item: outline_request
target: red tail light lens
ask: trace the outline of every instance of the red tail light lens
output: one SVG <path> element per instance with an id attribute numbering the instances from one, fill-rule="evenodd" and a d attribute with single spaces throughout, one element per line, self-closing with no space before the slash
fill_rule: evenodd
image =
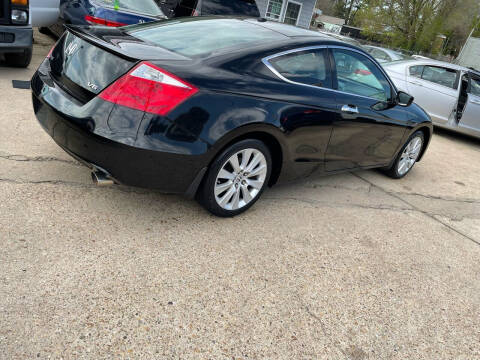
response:
<path id="1" fill-rule="evenodd" d="M 88 15 L 84 15 L 86 16 L 84 17 L 87 22 L 92 25 L 100 25 L 112 27 L 119 27 L 127 25 L 127 24 L 122 23 L 108 20 L 105 20 L 105 19 L 92 16 Z"/>
<path id="2" fill-rule="evenodd" d="M 139 110 L 146 112 L 165 116 L 177 106 L 198 92 L 198 89 L 175 76 L 156 66 L 147 62 L 142 62 L 132 70 L 107 88 L 99 95 L 102 99 L 119 105 Z"/>

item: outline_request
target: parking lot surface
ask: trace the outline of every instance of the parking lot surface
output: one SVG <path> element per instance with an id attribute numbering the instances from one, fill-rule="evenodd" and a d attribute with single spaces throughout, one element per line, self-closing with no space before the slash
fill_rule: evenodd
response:
<path id="1" fill-rule="evenodd" d="M 89 171 L 65 154 L 37 124 L 32 110 L 29 90 L 13 89 L 11 80 L 28 80 L 54 41 L 37 33 L 33 62 L 28 70 L 0 67 L 0 359 L 110 359 L 114 358 L 179 359 L 480 359 L 480 141 L 444 132 L 436 133 L 426 156 L 405 179 L 394 181 L 373 170 L 326 177 L 314 177 L 297 183 L 271 188 L 248 213 L 233 219 L 214 218 L 193 201 L 148 190 L 125 187 L 97 188 L 91 183 Z"/>

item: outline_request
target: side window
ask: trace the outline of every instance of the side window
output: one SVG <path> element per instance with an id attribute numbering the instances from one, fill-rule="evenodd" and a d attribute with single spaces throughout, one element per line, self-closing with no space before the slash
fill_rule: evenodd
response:
<path id="1" fill-rule="evenodd" d="M 201 5 L 202 5 L 201 12 L 202 15 L 238 15 L 256 17 L 261 17 L 257 6 L 255 0 L 234 0 L 236 1 L 228 0 L 202 0 Z"/>
<path id="2" fill-rule="evenodd" d="M 175 15 L 176 17 L 187 16 L 192 16 L 196 10 L 197 6 L 198 0 L 179 0 L 175 10 Z"/>
<path id="3" fill-rule="evenodd" d="M 376 49 L 374 49 L 371 53 L 371 54 L 375 59 L 380 60 L 387 61 L 391 61 L 392 59 L 384 52 L 380 50 Z"/>
<path id="4" fill-rule="evenodd" d="M 423 65 L 415 65 L 417 66 L 412 66 L 409 68 L 409 72 L 410 76 L 412 76 L 420 78 L 422 77 L 422 75 L 424 67 Z"/>
<path id="5" fill-rule="evenodd" d="M 423 69 L 422 79 L 428 81 L 441 85 L 454 89 L 456 88 L 457 78 L 457 71 L 450 69 L 441 67 L 433 66 L 425 66 L 424 71 Z"/>
<path id="6" fill-rule="evenodd" d="M 333 54 L 337 76 L 338 90 L 344 92 L 376 99 L 382 101 L 388 101 L 391 97 L 391 88 L 389 82 L 378 67 L 370 60 L 362 54 L 352 51 L 340 49 L 333 49 Z"/>
<path id="7" fill-rule="evenodd" d="M 480 98 L 480 77 L 471 77 L 470 87 L 470 91 L 469 91 L 472 95 L 479 96 Z"/>
<path id="8" fill-rule="evenodd" d="M 331 87 L 332 80 L 328 66 L 327 51 L 324 49 L 319 49 L 315 50 L 312 50 L 297 52 L 273 58 L 269 62 L 281 75 L 289 80 L 300 83 L 322 87 Z"/>

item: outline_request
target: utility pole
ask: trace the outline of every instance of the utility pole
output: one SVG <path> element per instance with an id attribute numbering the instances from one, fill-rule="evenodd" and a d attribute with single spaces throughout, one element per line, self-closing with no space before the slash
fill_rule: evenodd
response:
<path id="1" fill-rule="evenodd" d="M 468 43 L 474 32 L 477 28 L 480 22 L 480 16 L 476 18 L 478 19 L 477 20 L 474 25 L 467 39 L 462 47 L 460 52 L 457 57 L 455 61 L 456 64 L 458 60 L 461 56 L 465 48 Z"/>

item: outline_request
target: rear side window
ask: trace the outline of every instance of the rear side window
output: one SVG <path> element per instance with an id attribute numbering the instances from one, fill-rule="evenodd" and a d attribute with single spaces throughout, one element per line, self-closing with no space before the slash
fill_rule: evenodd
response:
<path id="1" fill-rule="evenodd" d="M 441 85 L 454 89 L 456 88 L 457 78 L 457 71 L 450 69 L 442 67 L 432 66 L 425 66 L 422 75 L 422 79 L 428 81 Z"/>
<path id="2" fill-rule="evenodd" d="M 112 7 L 116 9 L 121 10 L 131 11 L 143 14 L 153 16 L 164 15 L 160 9 L 156 4 L 154 0 L 141 0 L 143 1 L 135 0 L 96 0 L 96 2 L 100 4 L 108 7 Z"/>
<path id="3" fill-rule="evenodd" d="M 388 54 L 383 51 L 377 49 L 373 49 L 370 53 L 375 59 L 380 60 L 388 61 L 388 62 L 392 61 L 392 60 Z"/>
<path id="4" fill-rule="evenodd" d="M 319 49 L 292 53 L 277 57 L 269 60 L 269 62 L 277 72 L 285 78 L 292 81 L 304 84 L 322 87 L 331 87 L 331 77 L 328 65 L 327 51 L 323 49 Z"/>
<path id="5" fill-rule="evenodd" d="M 470 90 L 469 92 L 474 95 L 480 97 L 480 78 L 478 77 L 472 77 L 471 79 Z"/>
<path id="6" fill-rule="evenodd" d="M 409 68 L 409 72 L 410 76 L 412 76 L 420 78 L 422 77 L 422 75 L 424 67 L 423 65 L 418 65 L 416 66 L 412 66 Z"/>
<path id="7" fill-rule="evenodd" d="M 201 15 L 237 15 L 253 17 L 261 17 L 257 6 L 255 0 L 200 0 L 201 4 Z"/>

